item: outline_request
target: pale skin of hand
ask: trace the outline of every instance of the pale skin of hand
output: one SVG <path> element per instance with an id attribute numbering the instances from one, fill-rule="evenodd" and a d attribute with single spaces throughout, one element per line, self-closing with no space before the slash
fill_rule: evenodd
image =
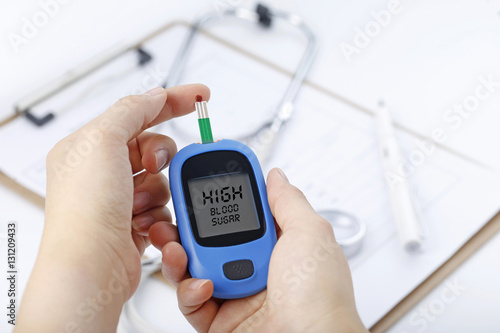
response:
<path id="1" fill-rule="evenodd" d="M 281 170 L 274 169 L 268 174 L 267 187 L 270 207 L 276 222 L 278 241 L 273 251 L 270 263 L 267 290 L 246 298 L 226 301 L 212 298 L 213 286 L 212 281 L 191 278 L 187 269 L 187 256 L 179 241 L 179 237 L 175 226 L 164 222 L 155 223 L 150 229 L 150 238 L 153 244 L 162 251 L 163 256 L 162 269 L 163 275 L 177 287 L 179 308 L 194 328 L 200 332 L 366 332 L 356 309 L 350 272 L 346 258 L 340 247 L 336 242 L 331 225 L 315 212 L 301 191 L 291 185 Z"/>
<path id="2" fill-rule="evenodd" d="M 171 214 L 165 206 L 170 197 L 167 178 L 159 171 L 167 166 L 177 149 L 173 140 L 165 136 L 143 131 L 156 124 L 193 111 L 196 94 L 207 100 L 211 93 L 206 86 L 197 84 L 164 89 L 156 88 L 140 96 L 129 96 L 120 100 L 104 113 L 58 143 L 50 152 L 47 158 L 47 188 L 44 230 L 38 256 L 21 304 L 15 332 L 115 332 L 122 307 L 138 286 L 141 268 L 140 259 L 145 247 L 149 245 L 148 228 L 157 221 L 171 222 Z M 144 169 L 147 171 L 135 177 L 132 175 Z"/>
<path id="3" fill-rule="evenodd" d="M 100 116 L 58 143 L 51 151 L 47 159 L 47 181 L 46 218 L 40 251 L 22 301 L 15 332 L 115 332 L 123 304 L 136 290 L 140 277 L 140 257 L 150 240 L 164 252 L 162 273 L 178 287 L 179 307 L 199 332 L 226 332 L 248 328 L 250 332 L 281 331 L 356 332 L 364 330 L 355 307 L 349 270 L 345 257 L 335 242 L 331 226 L 314 212 L 301 193 L 275 170 L 269 174 L 268 185 L 271 207 L 277 221 L 279 240 L 272 257 L 267 291 L 244 299 L 224 302 L 210 298 L 213 289 L 211 281 L 191 279 L 186 270 L 187 258 L 178 241 L 177 229 L 171 222 L 171 213 L 164 207 L 170 197 L 167 180 L 159 171 L 168 165 L 176 151 L 175 143 L 168 137 L 143 131 L 153 125 L 194 111 L 194 96 L 201 95 L 206 101 L 211 93 L 204 85 L 188 85 L 166 89 L 157 88 L 143 95 L 123 98 Z M 310 259 L 311 254 L 321 261 L 319 266 L 304 279 L 303 272 L 282 274 L 292 267 Z M 319 244 L 323 244 L 325 251 L 317 254 Z M 134 177 L 135 172 L 146 171 Z"/>

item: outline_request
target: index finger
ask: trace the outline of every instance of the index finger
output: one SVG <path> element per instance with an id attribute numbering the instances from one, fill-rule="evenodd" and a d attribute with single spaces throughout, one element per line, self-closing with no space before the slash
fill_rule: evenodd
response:
<path id="1" fill-rule="evenodd" d="M 196 96 L 200 95 L 203 101 L 208 101 L 210 98 L 210 89 L 206 86 L 202 84 L 189 84 L 168 88 L 166 89 L 167 95 L 167 99 L 165 104 L 157 117 L 150 123 L 148 127 L 151 127 L 168 120 L 188 114 L 195 110 Z"/>
<path id="2" fill-rule="evenodd" d="M 129 96 L 122 98 L 101 115 L 85 125 L 82 129 L 83 133 L 92 131 L 96 129 L 105 129 L 102 136 L 107 136 L 113 138 L 117 138 L 120 142 L 125 143 L 136 137 L 147 128 L 151 127 L 174 117 L 178 117 L 192 112 L 195 108 L 194 104 L 198 95 L 202 96 L 202 100 L 208 100 L 210 96 L 210 91 L 205 85 L 199 84 L 188 84 L 190 85 L 178 86 L 165 89 L 159 87 L 149 91 L 142 95 Z"/>

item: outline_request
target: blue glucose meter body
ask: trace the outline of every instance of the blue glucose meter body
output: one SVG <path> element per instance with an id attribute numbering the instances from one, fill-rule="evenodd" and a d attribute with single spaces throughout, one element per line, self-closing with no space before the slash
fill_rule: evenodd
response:
<path id="1" fill-rule="evenodd" d="M 192 144 L 184 148 L 175 155 L 170 166 L 170 185 L 180 238 L 188 257 L 188 268 L 193 277 L 212 280 L 214 287 L 213 297 L 225 299 L 242 298 L 259 292 L 266 289 L 270 257 L 276 241 L 274 220 L 269 207 L 263 174 L 257 158 L 251 149 L 242 143 L 231 140 L 222 140 L 214 143 L 202 144 Z"/>

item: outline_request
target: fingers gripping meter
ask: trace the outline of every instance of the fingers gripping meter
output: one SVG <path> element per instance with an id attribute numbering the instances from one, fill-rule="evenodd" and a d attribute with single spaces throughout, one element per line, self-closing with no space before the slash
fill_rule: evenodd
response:
<path id="1" fill-rule="evenodd" d="M 241 298 L 257 293 L 266 288 L 269 262 L 276 239 L 274 220 L 269 208 L 263 174 L 256 156 L 249 147 L 239 142 L 231 140 L 224 140 L 213 142 L 206 105 L 206 102 L 200 102 L 197 98 L 196 108 L 198 112 L 200 129 L 203 144 L 192 144 L 184 148 L 175 155 L 170 166 L 170 185 L 180 238 L 188 257 L 188 268 L 193 277 L 213 280 L 214 287 L 213 297 L 226 299 Z"/>

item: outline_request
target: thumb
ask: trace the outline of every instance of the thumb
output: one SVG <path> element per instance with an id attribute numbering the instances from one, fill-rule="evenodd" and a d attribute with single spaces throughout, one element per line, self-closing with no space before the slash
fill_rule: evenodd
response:
<path id="1" fill-rule="evenodd" d="M 303 193 L 296 187 L 290 184 L 282 170 L 275 168 L 270 171 L 268 175 L 267 186 L 268 198 L 271 211 L 277 223 L 283 232 L 294 229 L 312 232 L 324 233 L 325 229 L 331 232 L 332 228 L 329 222 L 317 214 L 308 201 Z"/>

